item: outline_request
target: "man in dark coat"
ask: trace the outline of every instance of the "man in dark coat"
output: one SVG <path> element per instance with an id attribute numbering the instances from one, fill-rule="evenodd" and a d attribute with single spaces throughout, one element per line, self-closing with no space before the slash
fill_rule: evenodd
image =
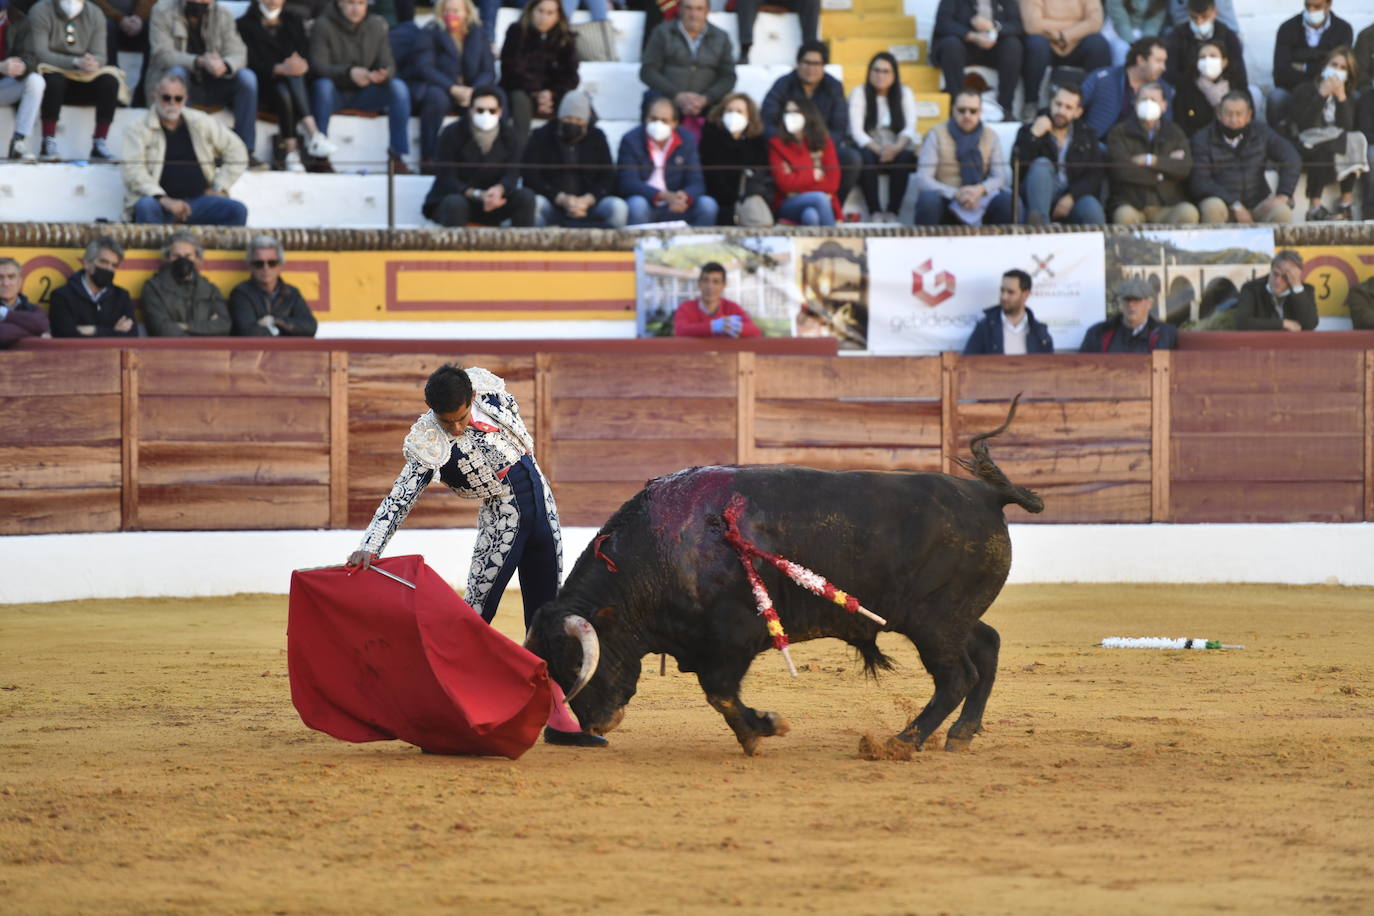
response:
<path id="1" fill-rule="evenodd" d="M 219 289 L 200 273 L 198 268 L 204 257 L 204 250 L 198 239 L 188 231 L 180 230 L 172 234 L 163 250 L 163 266 L 145 283 L 142 294 L 144 316 L 150 336 L 172 337 L 225 336 L 230 334 L 232 326 L 227 303 Z"/>
<path id="2" fill-rule="evenodd" d="M 1350 289 L 1346 301 L 1346 306 L 1350 312 L 1353 330 L 1374 330 L 1374 277 L 1370 277 Z"/>
<path id="3" fill-rule="evenodd" d="M 1224 97 L 1218 109 L 1218 119 L 1192 138 L 1194 166 L 1190 179 L 1190 190 L 1204 223 L 1291 222 L 1292 204 L 1301 168 L 1300 156 L 1292 144 L 1265 125 L 1254 121 L 1252 102 L 1248 92 L 1232 91 Z M 1277 167 L 1279 188 L 1272 193 L 1266 177 L 1266 169 Z"/>
<path id="4" fill-rule="evenodd" d="M 1053 342 L 1047 326 L 1036 319 L 1031 309 L 1026 306 L 1032 287 L 1031 277 L 1024 270 L 1012 269 L 1003 274 L 999 295 L 999 304 L 984 310 L 984 317 L 978 321 L 963 350 L 964 355 L 1004 354 L 1017 355 L 1054 352 Z"/>
<path id="5" fill-rule="evenodd" d="M 964 86 L 964 69 L 970 65 L 990 66 L 998 71 L 998 103 L 1003 112 L 1003 120 L 1015 120 L 1014 97 L 1022 72 L 1024 32 L 1018 0 L 941 0 L 938 6 L 930 55 L 931 61 L 942 69 L 946 91 L 952 99 Z M 980 7 L 985 8 L 990 15 L 979 15 Z"/>
<path id="6" fill-rule="evenodd" d="M 788 100 L 808 101 L 816 107 L 834 143 L 841 170 L 837 198 L 842 206 L 858 180 L 863 161 L 861 153 L 852 146 L 848 102 L 841 82 L 824 71 L 829 59 L 828 46 L 818 41 L 802 43 L 797 55 L 797 65 L 794 71 L 778 79 L 765 96 L 760 112 L 766 135 L 770 138 L 776 134 Z"/>
<path id="7" fill-rule="evenodd" d="M 1103 182 L 1101 150 L 1097 133 L 1081 119 L 1081 91 L 1075 86 L 1058 87 L 1048 110 L 1040 112 L 1034 121 L 1019 129 L 1013 149 L 1013 159 L 1022 176 L 1020 182 L 1026 206 L 1026 222 L 1033 226 L 1053 221 L 1082 225 L 1105 224 L 1105 212 L 1099 199 Z"/>
<path id="8" fill-rule="evenodd" d="M 1292 109 L 1292 93 L 1300 85 L 1314 81 L 1319 74 L 1329 53 L 1338 47 L 1351 47 L 1354 39 L 1352 25 L 1332 12 L 1332 0 L 1304 0 L 1304 11 L 1282 23 L 1277 31 L 1273 46 L 1273 64 L 1272 71 L 1274 87 L 1267 96 L 1266 113 L 1269 126 L 1286 133 Z"/>
<path id="9" fill-rule="evenodd" d="M 246 254 L 252 278 L 242 282 L 232 290 L 229 300 L 233 334 L 237 336 L 290 336 L 315 337 L 317 322 L 298 288 L 281 281 L 280 277 L 285 258 L 284 248 L 274 236 L 256 234 L 250 241 Z"/>
<path id="10" fill-rule="evenodd" d="M 421 209 L 424 215 L 444 226 L 461 227 L 473 222 L 497 227 L 508 218 L 515 227 L 532 227 L 535 221 L 536 195 L 532 190 L 519 187 L 521 144 L 514 128 L 505 116 L 505 94 L 498 88 L 489 86 L 474 90 L 468 114 L 443 130 L 440 136 L 434 183 Z"/>
<path id="11" fill-rule="evenodd" d="M 133 304 L 128 292 L 114 284 L 115 273 L 124 258 L 124 249 L 112 237 L 100 237 L 87 246 L 82 260 L 83 269 L 72 274 L 67 284 L 52 293 L 49 312 L 54 337 L 78 337 L 137 336 Z"/>
<path id="12" fill-rule="evenodd" d="M 0 260 L 0 349 L 8 348 L 18 341 L 29 337 L 51 337 L 48 315 L 42 309 L 30 302 L 22 292 L 22 268 L 17 260 L 3 256 Z"/>
<path id="13" fill-rule="evenodd" d="M 628 207 L 624 200 L 614 195 L 616 176 L 607 141 L 596 120 L 589 96 L 581 90 L 572 90 L 565 95 L 559 105 L 558 116 L 532 133 L 525 151 L 523 177 L 524 186 L 538 195 L 536 217 L 538 226 L 587 226 L 622 228 L 628 220 Z"/>
<path id="14" fill-rule="evenodd" d="M 1246 282 L 1241 288 L 1236 306 L 1236 327 L 1240 330 L 1283 330 L 1292 332 L 1314 330 L 1319 322 L 1313 289 L 1302 284 L 1303 260 L 1296 251 L 1285 249 L 1277 253 L 1272 261 L 1270 275 Z"/>
<path id="15" fill-rule="evenodd" d="M 1155 300 L 1154 291 L 1148 282 L 1140 278 L 1129 278 L 1118 285 L 1117 294 L 1120 311 L 1118 315 L 1093 325 L 1087 331 L 1080 347 L 1081 353 L 1148 353 L 1157 349 L 1168 350 L 1177 348 L 1177 329 L 1172 325 L 1164 322 L 1152 314 Z"/>
<path id="16" fill-rule="evenodd" d="M 1107 137 L 1110 172 L 1110 206 L 1112 223 L 1121 224 L 1158 223 L 1195 224 L 1199 218 L 1197 207 L 1188 200 L 1186 183 L 1192 169 L 1192 152 L 1188 139 L 1178 125 L 1164 118 L 1168 106 L 1160 83 L 1148 83 L 1137 91 L 1136 113 L 1112 128 Z"/>
<path id="17" fill-rule="evenodd" d="M 1205 42 L 1219 44 L 1237 81 L 1231 85 L 1248 85 L 1248 76 L 1245 66 L 1242 43 L 1237 33 L 1219 17 L 1215 0 L 1188 0 L 1188 22 L 1177 26 L 1165 34 L 1163 39 L 1168 56 L 1164 78 L 1177 88 L 1197 80 L 1198 73 L 1196 66 L 1198 48 Z"/>

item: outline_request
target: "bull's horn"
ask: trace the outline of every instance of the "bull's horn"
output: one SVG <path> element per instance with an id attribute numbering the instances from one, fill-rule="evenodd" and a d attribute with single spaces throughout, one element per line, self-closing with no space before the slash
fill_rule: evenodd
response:
<path id="1" fill-rule="evenodd" d="M 582 655 L 582 664 L 576 681 L 565 697 L 570 702 L 587 684 L 594 674 L 599 662 L 599 640 L 591 623 L 580 615 L 570 614 L 564 620 L 564 630 L 566 634 L 577 639 L 581 645 Z"/>

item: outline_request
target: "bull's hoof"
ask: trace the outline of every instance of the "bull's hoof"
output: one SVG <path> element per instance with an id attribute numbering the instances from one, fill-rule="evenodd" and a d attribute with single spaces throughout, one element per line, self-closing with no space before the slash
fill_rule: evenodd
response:
<path id="1" fill-rule="evenodd" d="M 971 744 L 972 737 L 958 737 L 951 735 L 946 738 L 944 749 L 950 752 L 955 752 L 967 750 Z"/>
<path id="2" fill-rule="evenodd" d="M 865 734 L 859 739 L 858 754 L 861 759 L 870 760 L 886 760 L 907 761 L 911 760 L 917 749 L 911 742 L 903 740 L 900 736 L 881 739 L 869 734 Z"/>
<path id="3" fill-rule="evenodd" d="M 759 736 L 751 735 L 752 736 L 738 738 L 743 751 L 746 756 L 756 756 L 758 752 Z"/>
<path id="4" fill-rule="evenodd" d="M 773 736 L 786 736 L 790 731 L 790 723 L 783 717 L 774 712 L 766 712 L 763 717 L 769 724 L 773 730 L 769 733 Z"/>
<path id="5" fill-rule="evenodd" d="M 546 725 L 543 736 L 545 743 L 561 746 L 584 747 L 604 747 L 608 745 L 607 739 L 585 732 L 574 732 L 558 730 Z"/>

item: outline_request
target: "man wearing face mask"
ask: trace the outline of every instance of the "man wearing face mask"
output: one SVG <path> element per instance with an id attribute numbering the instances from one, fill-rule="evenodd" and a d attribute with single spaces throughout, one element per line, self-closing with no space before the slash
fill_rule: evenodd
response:
<path id="1" fill-rule="evenodd" d="M 1282 250 L 1275 255 L 1268 276 L 1254 279 L 1242 285 L 1235 310 L 1237 330 L 1269 330 L 1302 331 L 1315 329 L 1319 320 L 1313 290 L 1302 283 L 1303 263 L 1301 256 L 1293 250 Z"/>
<path id="2" fill-rule="evenodd" d="M 524 155 L 523 185 L 537 195 L 537 226 L 543 226 L 623 228 L 628 218 L 628 207 L 624 200 L 614 195 L 615 172 L 605 135 L 595 124 L 596 118 L 589 95 L 581 90 L 570 90 L 559 103 L 557 117 L 536 130 L 530 136 Z"/>
<path id="3" fill-rule="evenodd" d="M 164 265 L 146 282 L 142 292 L 143 312 L 150 336 L 178 337 L 197 336 L 226 336 L 231 333 L 232 325 L 228 306 L 221 292 L 197 270 L 205 254 L 198 239 L 188 231 L 180 230 L 171 234 L 163 251 Z"/>
<path id="4" fill-rule="evenodd" d="M 1292 206 L 1301 168 L 1300 156 L 1292 144 L 1265 125 L 1254 121 L 1252 102 L 1248 92 L 1232 91 L 1221 100 L 1216 121 L 1199 132 L 1192 140 L 1194 163 L 1189 189 L 1198 205 L 1202 223 L 1286 223 L 1292 220 Z M 1278 190 L 1271 193 L 1265 174 L 1268 168 L 1278 168 Z"/>
<path id="5" fill-rule="evenodd" d="M 1292 114 L 1292 94 L 1297 87 L 1313 80 L 1319 75 L 1328 54 L 1337 47 L 1349 47 L 1353 41 L 1352 25 L 1332 12 L 1332 0 L 1305 0 L 1303 12 L 1280 25 L 1274 42 L 1273 71 L 1274 88 L 1267 97 L 1266 114 L 1271 127 L 1286 133 Z"/>
<path id="6" fill-rule="evenodd" d="M 513 227 L 532 227 L 535 221 L 536 199 L 534 192 L 519 186 L 520 141 L 513 126 L 504 115 L 506 98 L 504 90 L 487 85 L 474 90 L 468 114 L 444 129 L 439 138 L 435 181 L 421 208 L 426 217 L 448 227 L 464 227 L 470 222 L 496 227 L 509 218 Z"/>
<path id="7" fill-rule="evenodd" d="M 1186 183 L 1193 166 L 1190 144 L 1180 127 L 1164 118 L 1166 103 L 1162 87 L 1157 83 L 1147 83 L 1137 91 L 1135 116 L 1111 129 L 1107 137 L 1110 184 L 1109 208 L 1114 224 L 1156 223 L 1195 224 L 1199 219 L 1198 209 L 1185 196 Z"/>
<path id="8" fill-rule="evenodd" d="M 628 221 L 633 225 L 680 220 L 695 226 L 715 226 L 718 209 L 716 201 L 706 193 L 697 147 L 691 135 L 679 129 L 680 115 L 671 99 L 659 97 L 645 105 L 642 125 L 625 134 L 619 146 L 617 188 L 620 196 L 625 199 L 629 212 Z"/>
<path id="9" fill-rule="evenodd" d="M 87 245 L 82 260 L 82 269 L 73 273 L 66 284 L 53 292 L 49 310 L 53 336 L 63 338 L 120 336 L 125 337 L 137 336 L 133 303 L 127 291 L 114 284 L 115 273 L 124 258 L 124 249 L 111 237 L 99 237 Z"/>
<path id="10" fill-rule="evenodd" d="M 1248 85 L 1248 76 L 1245 66 L 1242 44 L 1238 34 L 1219 17 L 1215 0 L 1188 0 L 1188 22 L 1171 30 L 1164 38 L 1167 55 L 1167 65 L 1164 78 L 1177 88 L 1196 79 L 1198 74 L 1192 70 L 1200 45 L 1208 41 L 1219 44 L 1227 60 L 1231 62 L 1230 70 L 1238 85 Z"/>
<path id="11" fill-rule="evenodd" d="M 231 107 L 234 117 L 234 130 L 251 156 L 255 148 L 258 93 L 257 75 L 248 67 L 247 53 L 232 12 L 211 0 L 160 0 L 153 9 L 150 27 L 150 52 L 151 58 L 148 105 L 153 108 L 158 102 L 156 86 L 165 75 L 176 73 L 184 79 L 189 90 L 190 104 Z"/>
<path id="12" fill-rule="evenodd" d="M 1224 23 L 1236 34 L 1240 34 L 1239 20 L 1236 14 L 1233 0 L 1216 0 L 1217 18 Z M 1190 19 L 1189 0 L 1169 0 L 1169 21 L 1175 27 L 1186 27 Z"/>
<path id="13" fill-rule="evenodd" d="M 1134 117 L 1137 94 L 1140 88 L 1148 83 L 1161 87 L 1166 103 L 1171 104 L 1174 96 L 1174 87 L 1160 80 L 1167 67 L 1168 58 L 1164 43 L 1155 36 L 1147 36 L 1134 41 L 1128 49 L 1125 66 L 1101 68 L 1089 74 L 1082 84 L 1083 111 L 1082 120 L 1102 138 L 1115 126 Z"/>
<path id="14" fill-rule="evenodd" d="M 126 130 L 121 168 L 125 186 L 125 216 L 139 223 L 181 223 L 211 225 L 246 225 L 247 206 L 228 197 L 229 190 L 247 167 L 248 154 L 241 140 L 213 116 L 186 107 L 188 92 L 184 77 L 170 73 L 157 83 L 158 102 Z"/>

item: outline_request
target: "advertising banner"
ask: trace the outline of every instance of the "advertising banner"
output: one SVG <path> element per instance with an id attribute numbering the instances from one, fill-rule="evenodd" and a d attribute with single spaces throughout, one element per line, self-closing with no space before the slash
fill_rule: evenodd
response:
<path id="1" fill-rule="evenodd" d="M 702 265 L 715 262 L 726 270 L 726 286 L 722 297 L 739 305 L 767 337 L 793 337 L 800 301 L 791 239 L 774 237 L 746 238 L 704 234 L 641 238 L 636 244 L 637 337 L 666 337 L 674 335 L 673 315 L 683 302 L 699 298 L 698 279 Z"/>
<path id="2" fill-rule="evenodd" d="M 1076 351 L 1088 327 L 1104 318 L 1106 306 L 1103 236 L 1096 232 L 1077 233 L 983 237 L 968 236 L 933 238 L 877 238 L 868 240 L 869 298 L 869 352 L 876 355 L 903 355 L 962 350 L 972 330 L 986 308 L 997 305 L 1003 272 L 1018 267 L 1033 278 L 1028 306 L 1039 320 L 1048 324 L 1057 352 Z"/>
<path id="3" fill-rule="evenodd" d="M 1225 228 L 1150 230 L 1129 234 L 1112 234 L 1105 239 L 1107 288 L 1112 291 L 1123 278 L 1143 278 L 1155 289 L 1157 316 L 1186 330 L 1233 329 L 1235 316 L 1230 311 L 1244 282 L 1267 274 L 1274 252 L 1274 234 L 1271 226 Z"/>
<path id="4" fill-rule="evenodd" d="M 1319 314 L 1319 329 L 1347 330 L 1352 328 L 1351 314 L 1346 301 L 1351 289 L 1374 276 L 1374 246 L 1303 246 L 1296 249 L 1304 260 L 1304 283 L 1313 287 Z"/>

